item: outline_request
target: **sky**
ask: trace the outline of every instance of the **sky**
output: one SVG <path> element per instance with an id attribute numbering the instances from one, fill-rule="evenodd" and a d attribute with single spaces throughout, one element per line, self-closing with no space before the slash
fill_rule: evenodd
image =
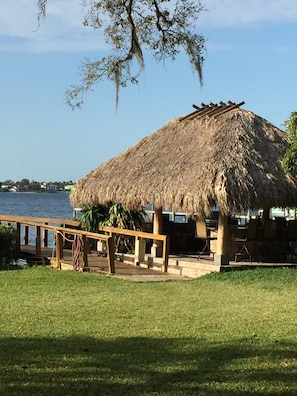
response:
<path id="1" fill-rule="evenodd" d="M 65 92 L 67 88 L 80 82 L 79 65 L 86 58 L 102 58 L 109 50 L 101 33 L 82 26 L 83 11 L 79 0 L 48 0 L 47 14 L 38 30 L 37 15 L 37 0 L 1 0 L 0 11 L 0 83 L 1 103 L 0 110 L 1 140 L 0 163 L 0 181 L 28 179 L 38 181 L 75 181 L 86 175 L 103 162 L 117 155 L 177 116 L 191 113 L 193 104 L 226 102 L 230 100 L 237 103 L 246 101 L 242 108 L 252 111 L 280 128 L 292 111 L 297 111 L 297 77 L 296 73 L 297 55 L 297 0 L 206 0 L 202 2 L 208 10 L 200 14 L 197 24 L 197 33 L 201 33 L 206 39 L 206 51 L 203 69 L 203 85 L 201 88 L 197 75 L 193 73 L 186 56 L 182 54 L 174 61 L 156 64 L 147 56 L 145 70 L 137 86 L 128 86 L 120 91 L 119 105 L 117 111 L 115 104 L 115 88 L 112 82 L 103 82 L 97 85 L 93 91 L 86 95 L 82 109 L 73 111 L 65 102 Z"/>

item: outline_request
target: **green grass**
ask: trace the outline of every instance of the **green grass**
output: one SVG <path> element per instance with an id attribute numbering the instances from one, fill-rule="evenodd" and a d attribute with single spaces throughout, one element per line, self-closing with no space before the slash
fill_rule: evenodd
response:
<path id="1" fill-rule="evenodd" d="M 104 276 L 55 270 L 43 268 L 33 268 L 19 271 L 0 271 L 0 395 L 216 395 L 297 395 L 297 271 L 285 269 L 269 269 L 232 272 L 207 276 L 195 280 L 137 283 Z"/>

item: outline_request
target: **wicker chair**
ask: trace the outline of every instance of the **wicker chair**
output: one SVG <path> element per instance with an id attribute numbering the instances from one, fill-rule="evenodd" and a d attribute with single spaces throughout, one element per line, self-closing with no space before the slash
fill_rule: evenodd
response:
<path id="1" fill-rule="evenodd" d="M 210 231 L 207 227 L 205 220 L 198 220 L 200 221 L 196 221 L 196 233 L 195 237 L 203 241 L 204 245 L 202 250 L 198 251 L 198 259 L 200 259 L 202 255 L 211 255 L 211 253 L 214 257 L 214 252 L 211 251 L 210 242 L 217 239 L 217 237 L 211 237 L 210 235 Z"/>

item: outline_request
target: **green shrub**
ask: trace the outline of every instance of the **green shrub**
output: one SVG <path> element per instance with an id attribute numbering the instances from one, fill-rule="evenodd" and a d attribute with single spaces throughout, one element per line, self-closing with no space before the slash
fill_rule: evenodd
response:
<path id="1" fill-rule="evenodd" d="M 0 224 L 0 269 L 3 269 L 8 267 L 9 263 L 11 263 L 17 256 L 17 237 L 18 237 L 16 228 L 10 225 Z"/>

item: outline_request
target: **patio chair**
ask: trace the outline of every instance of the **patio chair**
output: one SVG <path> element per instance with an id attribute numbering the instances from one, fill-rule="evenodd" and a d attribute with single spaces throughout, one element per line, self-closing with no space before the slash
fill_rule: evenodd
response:
<path id="1" fill-rule="evenodd" d="M 217 237 L 214 237 L 210 236 L 210 231 L 207 227 L 205 220 L 198 220 L 200 221 L 196 221 L 196 232 L 195 237 L 203 241 L 204 245 L 202 250 L 198 251 L 198 258 L 199 260 L 203 254 L 208 255 L 212 254 L 214 257 L 214 252 L 211 251 L 210 242 L 217 239 Z"/>
<path id="2" fill-rule="evenodd" d="M 258 223 L 258 219 L 250 219 L 248 225 L 246 232 L 246 236 L 242 238 L 240 237 L 236 237 L 236 235 L 233 239 L 236 243 L 240 244 L 240 248 L 239 249 L 235 254 L 235 261 L 237 262 L 241 258 L 245 257 L 249 258 L 251 264 L 253 260 L 253 256 L 248 247 L 248 242 L 255 241 L 256 241 L 257 237 Z"/>

